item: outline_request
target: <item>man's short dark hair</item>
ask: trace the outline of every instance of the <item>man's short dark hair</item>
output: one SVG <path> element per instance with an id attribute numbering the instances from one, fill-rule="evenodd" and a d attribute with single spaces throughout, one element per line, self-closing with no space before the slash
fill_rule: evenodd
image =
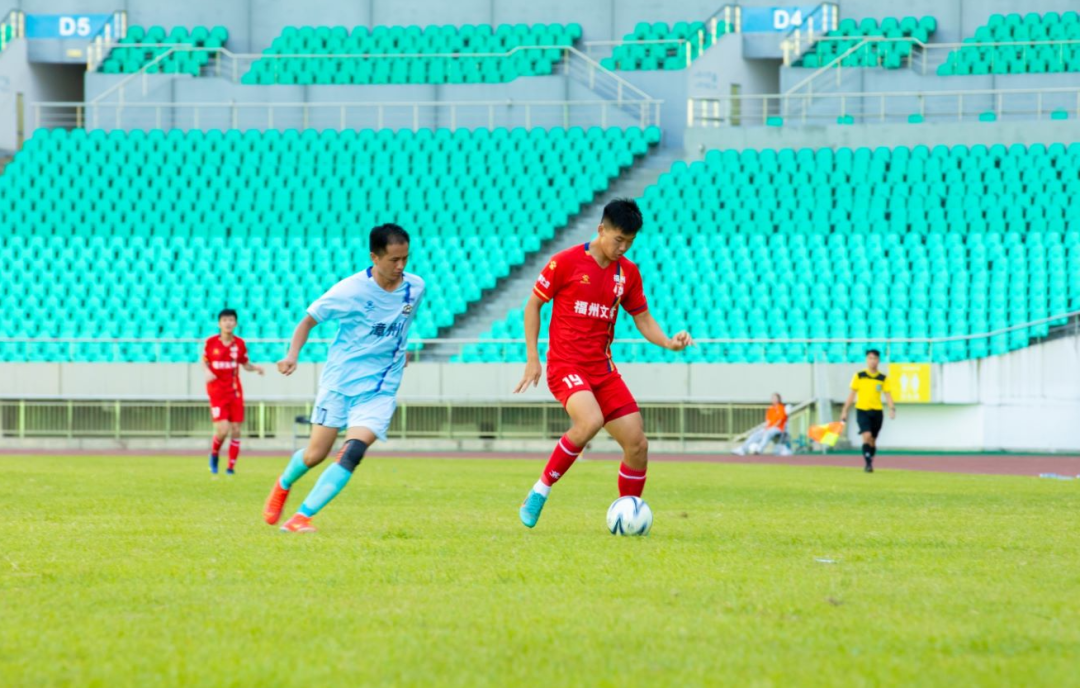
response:
<path id="1" fill-rule="evenodd" d="M 220 311 L 218 315 L 218 320 L 219 320 L 225 317 L 231 317 L 238 320 L 237 311 L 230 308 L 225 308 Z"/>
<path id="2" fill-rule="evenodd" d="M 625 198 L 618 198 L 605 205 L 602 220 L 607 223 L 610 227 L 630 236 L 636 235 L 643 225 L 642 215 L 638 206 L 633 199 Z"/>
<path id="3" fill-rule="evenodd" d="M 875 349 L 870 349 L 866 352 L 868 356 L 870 355 L 874 355 L 880 358 L 881 355 L 879 350 Z"/>
<path id="4" fill-rule="evenodd" d="M 370 252 L 380 256 L 385 254 L 388 246 L 392 244 L 410 244 L 410 239 L 409 234 L 400 226 L 392 223 L 388 223 L 377 226 L 371 230 L 369 244 L 370 248 Z"/>

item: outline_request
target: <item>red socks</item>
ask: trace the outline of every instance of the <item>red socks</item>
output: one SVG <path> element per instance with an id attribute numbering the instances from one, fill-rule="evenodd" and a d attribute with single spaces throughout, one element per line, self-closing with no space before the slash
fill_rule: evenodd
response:
<path id="1" fill-rule="evenodd" d="M 229 448 L 228 463 L 228 469 L 230 470 L 234 469 L 240 452 L 240 440 L 236 439 L 231 441 Z"/>
<path id="2" fill-rule="evenodd" d="M 219 438 L 215 435 L 212 439 L 212 444 L 211 455 L 218 456 L 222 445 L 224 442 L 224 437 Z"/>
<path id="3" fill-rule="evenodd" d="M 577 447 L 564 435 L 558 442 L 544 470 L 540 479 L 544 485 L 551 486 L 561 478 L 572 465 L 582 450 Z"/>
<path id="4" fill-rule="evenodd" d="M 621 463 L 619 470 L 618 485 L 620 497 L 631 496 L 641 497 L 646 481 L 646 470 L 636 470 L 628 467 L 625 463 Z"/>

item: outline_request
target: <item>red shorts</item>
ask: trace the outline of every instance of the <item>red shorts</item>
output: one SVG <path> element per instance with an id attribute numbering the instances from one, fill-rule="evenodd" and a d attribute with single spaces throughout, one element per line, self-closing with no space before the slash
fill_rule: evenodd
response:
<path id="1" fill-rule="evenodd" d="M 589 375 L 573 365 L 557 364 L 553 366 L 549 365 L 547 374 L 549 389 L 558 401 L 565 407 L 570 397 L 577 392 L 588 391 L 594 395 L 603 414 L 605 424 L 618 418 L 639 412 L 639 407 L 618 371 L 606 372 L 601 375 Z"/>
<path id="2" fill-rule="evenodd" d="M 227 395 L 210 395 L 210 400 L 211 414 L 213 422 L 217 422 L 226 421 L 234 423 L 242 423 L 244 419 L 244 401 L 242 396 L 231 393 Z"/>

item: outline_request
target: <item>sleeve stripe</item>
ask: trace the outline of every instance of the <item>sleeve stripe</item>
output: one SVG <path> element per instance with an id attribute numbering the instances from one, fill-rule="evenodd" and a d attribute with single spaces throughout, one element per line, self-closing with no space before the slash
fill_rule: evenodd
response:
<path id="1" fill-rule="evenodd" d="M 533 291 L 542 299 L 546 302 L 551 300 L 551 297 L 544 293 L 538 286 L 534 286 Z"/>
<path id="2" fill-rule="evenodd" d="M 627 312 L 632 315 L 636 315 L 648 309 L 648 305 L 646 304 L 637 309 L 627 309 Z"/>

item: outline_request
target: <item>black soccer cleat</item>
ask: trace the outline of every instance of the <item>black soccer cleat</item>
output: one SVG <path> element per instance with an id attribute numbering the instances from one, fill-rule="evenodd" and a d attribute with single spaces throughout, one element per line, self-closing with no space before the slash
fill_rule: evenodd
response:
<path id="1" fill-rule="evenodd" d="M 869 473 L 873 473 L 874 471 L 872 464 L 868 463 L 869 464 L 866 464 L 864 468 L 864 472 Z"/>

